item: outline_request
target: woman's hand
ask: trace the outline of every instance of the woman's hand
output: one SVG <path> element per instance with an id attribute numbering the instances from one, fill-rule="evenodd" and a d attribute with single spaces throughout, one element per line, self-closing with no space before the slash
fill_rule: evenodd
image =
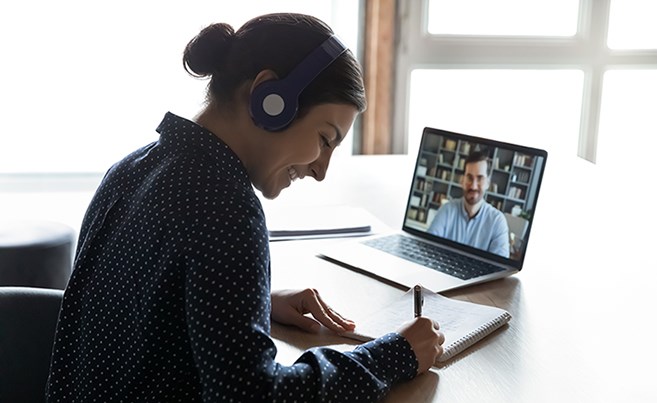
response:
<path id="1" fill-rule="evenodd" d="M 445 340 L 444 334 L 440 332 L 438 323 L 426 317 L 418 317 L 402 325 L 397 331 L 401 335 L 408 341 L 417 358 L 418 364 L 418 374 L 426 371 L 433 365 L 435 361 L 443 352 L 443 344 Z"/>
<path id="2" fill-rule="evenodd" d="M 355 326 L 354 322 L 344 318 L 325 303 L 320 296 L 317 290 L 309 288 L 302 290 L 280 290 L 271 292 L 272 311 L 271 316 L 274 321 L 284 324 L 293 325 L 310 332 L 318 332 L 320 328 L 320 323 L 332 330 L 338 333 L 354 330 Z M 314 319 L 304 315 L 309 312 Z"/>

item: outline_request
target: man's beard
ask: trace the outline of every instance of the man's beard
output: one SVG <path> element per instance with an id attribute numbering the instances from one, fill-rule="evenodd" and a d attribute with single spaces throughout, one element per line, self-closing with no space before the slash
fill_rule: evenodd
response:
<path id="1" fill-rule="evenodd" d="M 478 203 L 482 199 L 481 195 L 482 196 L 481 192 L 475 191 L 467 191 L 465 197 L 465 201 L 470 205 L 474 205 Z"/>

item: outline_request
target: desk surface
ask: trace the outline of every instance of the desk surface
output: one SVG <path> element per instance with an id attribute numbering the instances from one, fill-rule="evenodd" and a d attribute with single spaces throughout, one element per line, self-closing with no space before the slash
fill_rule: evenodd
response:
<path id="1" fill-rule="evenodd" d="M 641 219 L 612 209 L 604 185 L 613 174 L 585 161 L 573 158 L 571 162 L 560 167 L 552 167 L 548 164 L 524 269 L 513 277 L 446 293 L 450 297 L 503 307 L 513 315 L 511 323 L 444 366 L 394 388 L 386 401 L 441 402 L 538 402 L 571 401 L 583 402 L 656 401 L 657 392 L 652 386 L 651 366 L 657 358 L 657 348 L 649 331 L 654 327 L 648 321 L 657 302 L 654 291 L 655 264 L 649 252 L 654 238 L 646 228 L 655 223 L 655 218 Z M 343 166 L 331 171 L 324 183 L 296 182 L 273 203 L 326 205 L 335 204 L 359 205 L 393 228 L 400 228 L 413 162 L 404 156 L 368 157 L 335 162 Z M 365 314 L 398 297 L 405 291 L 375 279 L 317 258 L 315 254 L 323 241 L 272 242 L 272 287 L 277 288 L 315 287 L 333 307 L 348 317 Z M 352 341 L 331 334 L 313 335 L 275 324 L 272 333 L 279 348 L 279 361 L 291 364 L 305 348 L 321 345 L 333 345 L 339 349 L 347 349 Z M 635 185 L 626 179 L 628 189 Z"/>
<path id="2" fill-rule="evenodd" d="M 514 316 L 510 324 L 445 366 L 393 388 L 387 402 L 621 402 L 657 401 L 652 365 L 657 361 L 657 349 L 650 321 L 657 302 L 653 228 L 657 228 L 657 218 L 650 208 L 655 199 L 654 185 L 647 180 L 654 167 L 645 160 L 630 161 L 638 174 L 631 177 L 612 163 L 605 169 L 574 157 L 570 160 L 549 158 L 524 268 L 513 277 L 448 293 L 451 297 L 504 307 Z M 274 201 L 265 201 L 263 205 L 323 205 L 342 204 L 362 206 L 391 228 L 400 228 L 414 161 L 405 156 L 359 156 L 333 161 L 325 182 L 297 181 Z M 272 285 L 276 288 L 316 287 L 331 305 L 346 316 L 368 313 L 401 295 L 404 291 L 364 275 L 332 264 L 314 256 L 320 241 L 272 242 Z M 0 208 L 16 219 L 41 217 L 65 222 L 78 229 L 95 185 L 83 191 L 0 193 Z M 352 341 L 332 335 L 313 335 L 275 324 L 272 333 L 279 348 L 278 358 L 283 363 L 291 363 L 308 347 L 333 344 L 340 349 Z"/>

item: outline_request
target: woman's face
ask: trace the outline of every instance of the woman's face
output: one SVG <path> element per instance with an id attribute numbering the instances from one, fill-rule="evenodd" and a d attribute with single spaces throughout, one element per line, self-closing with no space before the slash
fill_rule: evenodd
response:
<path id="1" fill-rule="evenodd" d="M 251 178 L 254 185 L 267 199 L 275 199 L 283 189 L 289 186 L 295 180 L 310 176 L 321 182 L 325 177 L 333 151 L 341 142 L 353 123 L 358 113 L 357 109 L 354 105 L 340 104 L 323 104 L 311 108 L 303 117 L 296 119 L 290 127 L 280 132 L 274 132 L 270 133 L 272 141 L 267 141 L 266 147 L 260 150 L 262 155 L 252 173 Z"/>

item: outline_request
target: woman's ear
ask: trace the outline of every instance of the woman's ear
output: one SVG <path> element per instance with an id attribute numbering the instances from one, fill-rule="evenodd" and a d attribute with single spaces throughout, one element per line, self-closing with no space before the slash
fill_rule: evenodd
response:
<path id="1" fill-rule="evenodd" d="M 258 73 L 253 82 L 251 85 L 250 92 L 248 93 L 252 94 L 254 89 L 259 85 L 266 81 L 275 80 L 279 79 L 278 78 L 277 74 L 272 70 L 266 69 L 268 70 L 263 70 Z"/>

